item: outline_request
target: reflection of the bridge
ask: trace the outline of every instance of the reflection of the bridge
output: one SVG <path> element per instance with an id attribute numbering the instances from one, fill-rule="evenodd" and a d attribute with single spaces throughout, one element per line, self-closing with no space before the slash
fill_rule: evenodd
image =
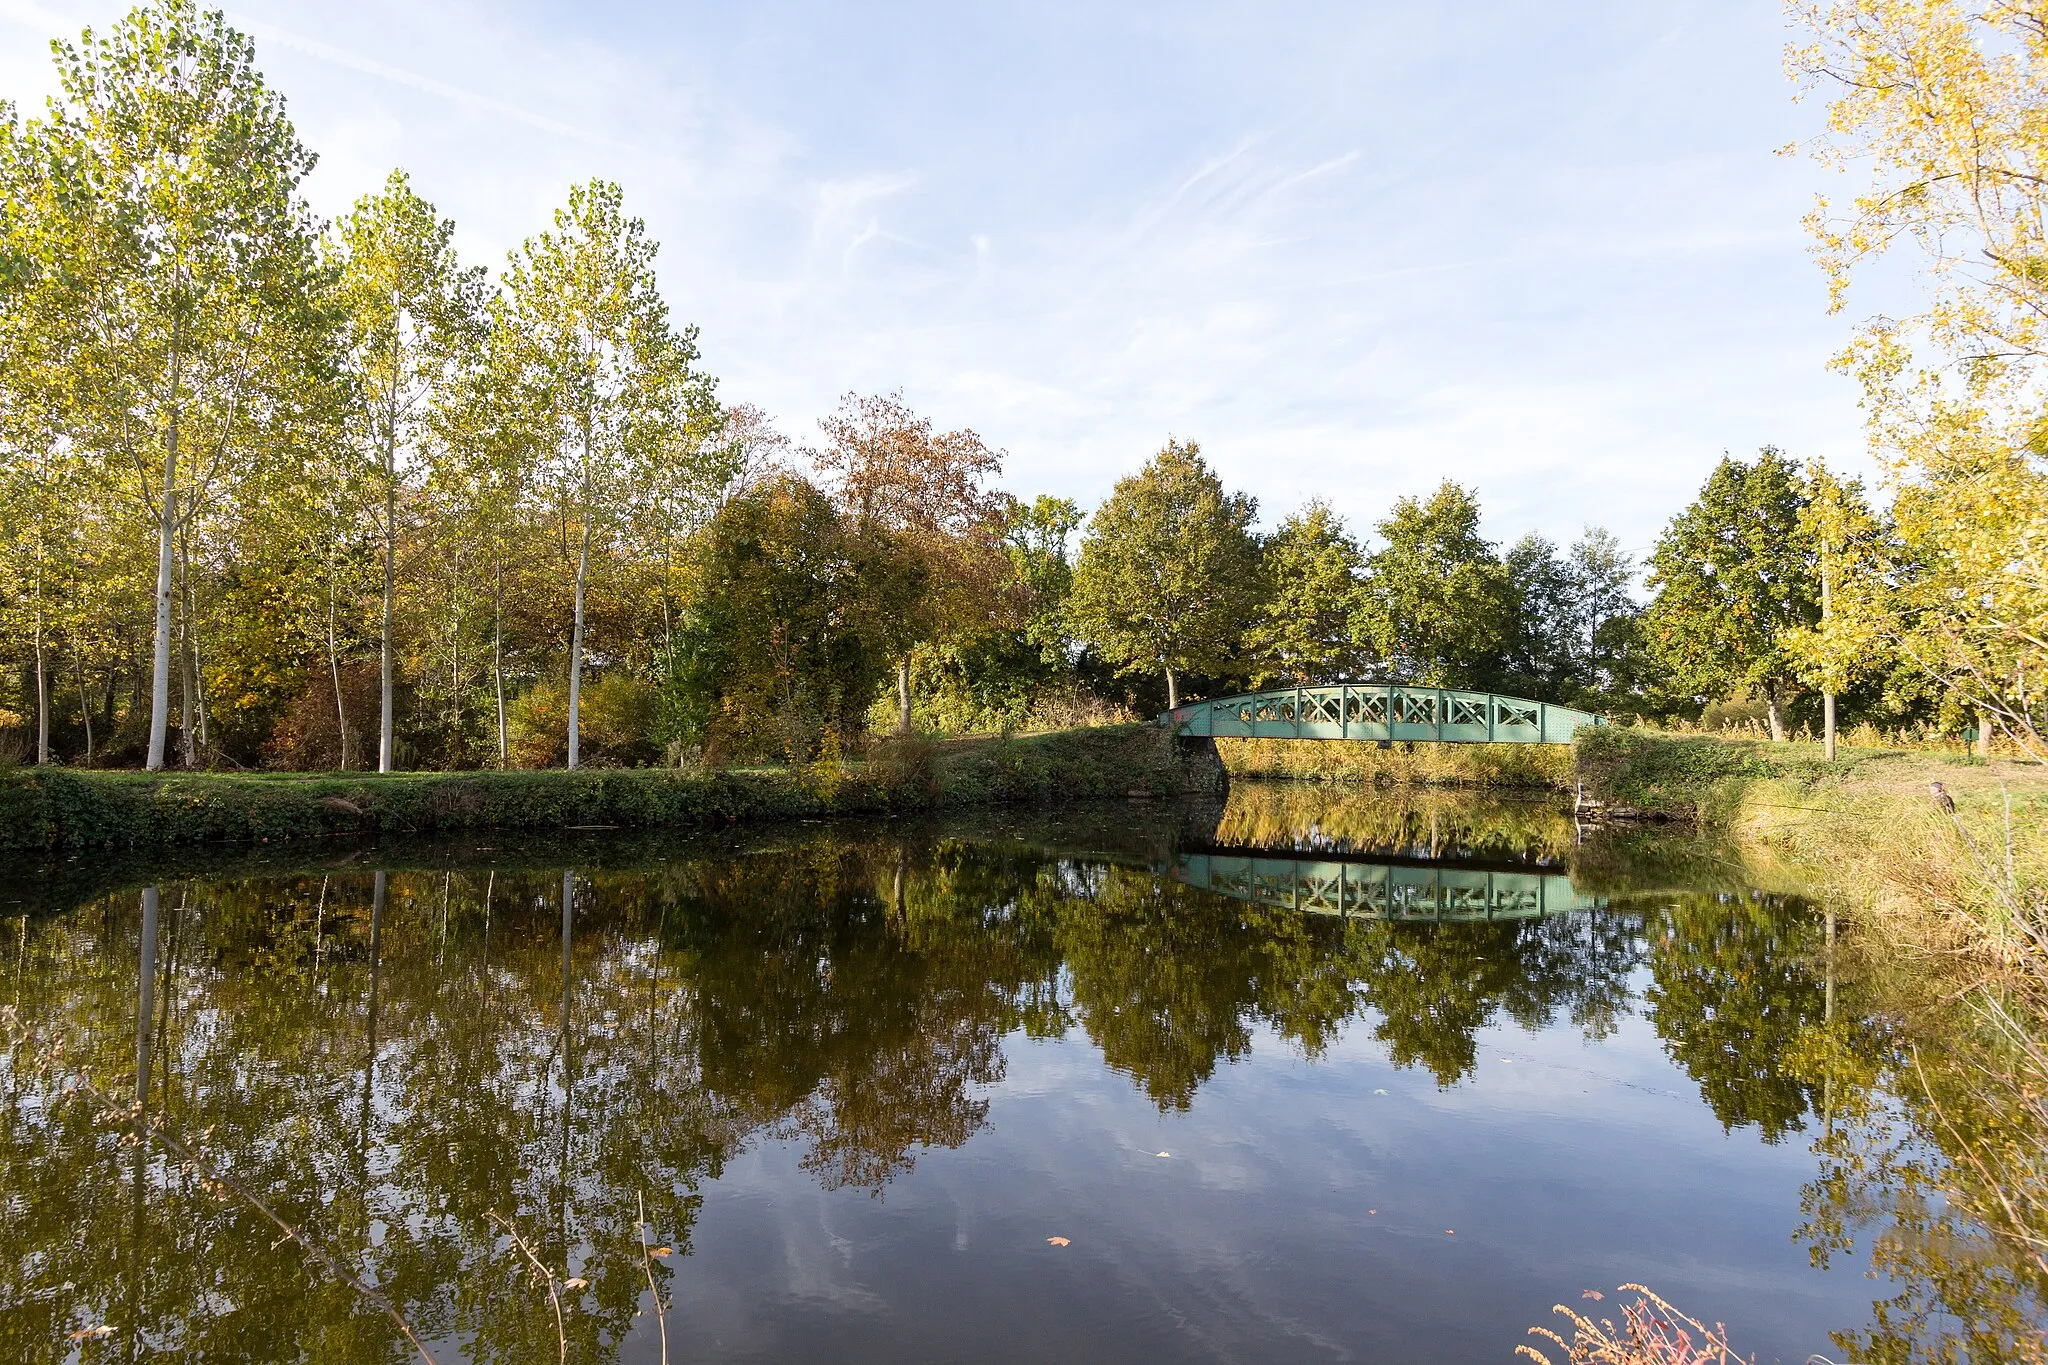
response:
<path id="1" fill-rule="evenodd" d="M 1214 850 L 1176 854 L 1169 871 L 1176 880 L 1225 896 L 1271 907 L 1342 916 L 1354 915 L 1412 922 L 1458 922 L 1536 918 L 1568 911 L 1604 908 L 1606 899 L 1579 893 L 1565 874 L 1542 868 L 1518 868 L 1413 859 L 1337 860 L 1255 851 Z"/>

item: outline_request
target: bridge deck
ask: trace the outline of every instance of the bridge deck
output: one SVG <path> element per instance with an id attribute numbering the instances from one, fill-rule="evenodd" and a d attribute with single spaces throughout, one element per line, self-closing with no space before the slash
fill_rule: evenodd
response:
<path id="1" fill-rule="evenodd" d="M 1184 736 L 1463 743 L 1567 743 L 1582 726 L 1605 724 L 1603 717 L 1553 704 L 1483 692 L 1386 684 L 1332 684 L 1275 689 L 1189 703 L 1161 715 L 1158 723 Z"/>

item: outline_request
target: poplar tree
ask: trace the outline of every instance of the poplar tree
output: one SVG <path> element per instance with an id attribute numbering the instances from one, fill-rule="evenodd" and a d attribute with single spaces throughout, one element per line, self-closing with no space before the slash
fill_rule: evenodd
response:
<path id="1" fill-rule="evenodd" d="M 50 762 L 51 674 L 49 648 L 57 576 L 75 560 L 77 546 L 66 544 L 80 487 L 75 454 L 56 423 L 60 357 L 48 345 L 55 319 L 48 315 L 49 292 L 40 287 L 52 265 L 46 228 L 52 187 L 47 144 L 37 128 L 20 128 L 11 105 L 0 104 L 0 565 L 6 576 L 0 606 L 11 606 L 12 626 L 31 641 L 36 763 Z"/>
<path id="2" fill-rule="evenodd" d="M 504 280 L 517 344 L 523 348 L 525 383 L 547 412 L 539 479 L 551 501 L 574 594 L 570 641 L 567 767 L 579 767 L 581 690 L 586 644 L 586 601 L 593 551 L 617 544 L 659 469 L 667 480 L 696 477 L 701 466 L 695 457 L 718 422 L 713 380 L 692 368 L 698 357 L 695 327 L 672 327 L 651 266 L 658 250 L 640 219 L 625 216 L 618 186 L 597 180 L 572 188 L 567 205 L 555 212 L 553 229 L 528 240 L 514 256 Z"/>
<path id="3" fill-rule="evenodd" d="M 1890 549 L 1888 532 L 1869 508 L 1859 481 L 1843 481 L 1816 461 L 1809 466 L 1799 518 L 1800 538 L 1812 559 L 1819 586 L 1819 617 L 1813 625 L 1791 628 L 1783 642 L 1794 661 L 1801 681 L 1821 692 L 1823 700 L 1823 738 L 1827 761 L 1836 759 L 1838 696 L 1862 677 L 1884 666 L 1891 652 L 1884 639 L 1885 601 L 1894 595 L 1883 566 Z"/>
<path id="4" fill-rule="evenodd" d="M 79 45 L 55 44 L 60 90 L 36 135 L 47 139 L 58 184 L 34 223 L 48 270 L 37 286 L 64 360 L 61 398 L 65 425 L 102 480 L 144 511 L 157 542 L 147 768 L 163 766 L 168 722 L 176 557 L 179 538 L 241 464 L 271 447 L 266 428 L 291 419 L 291 404 L 270 401 L 314 362 L 321 338 L 314 231 L 297 187 L 315 160 L 297 139 L 282 102 L 255 70 L 253 45 L 216 13 L 202 15 L 189 0 L 166 0 L 133 11 L 102 38 L 87 29 Z"/>
<path id="5" fill-rule="evenodd" d="M 345 313 L 351 375 L 365 420 L 362 438 L 379 495 L 382 566 L 378 771 L 390 772 L 394 762 L 395 602 L 400 508 L 425 469 L 432 407 L 453 380 L 458 361 L 479 324 L 484 285 L 482 269 L 461 270 L 452 245 L 453 221 L 439 218 L 433 205 L 414 192 L 403 170 L 393 170 L 380 193 L 363 197 L 340 225 L 339 297 Z"/>
<path id="6" fill-rule="evenodd" d="M 549 395 L 525 376 L 526 349 L 508 300 L 501 293 L 487 301 L 483 328 L 475 334 L 448 399 L 436 408 L 432 479 L 438 505 L 454 523 L 453 535 L 481 548 L 488 569 L 491 618 L 491 684 L 497 763 L 501 767 L 509 765 L 506 629 L 508 595 L 531 556 L 537 525 L 530 503 L 549 432 Z"/>

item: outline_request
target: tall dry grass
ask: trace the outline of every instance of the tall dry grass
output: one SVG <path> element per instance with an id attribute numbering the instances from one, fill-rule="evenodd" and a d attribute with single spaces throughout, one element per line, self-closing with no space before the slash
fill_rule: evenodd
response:
<path id="1" fill-rule="evenodd" d="M 1901 963 L 1916 980 L 1915 994 L 1963 1005 L 1943 1030 L 1938 1056 L 1924 1056 L 1915 1045 L 1904 1080 L 1925 1105 L 1932 1139 L 1947 1157 L 1944 1197 L 1968 1217 L 2011 1245 L 2048 1283 L 2048 792 L 1980 782 L 1950 794 L 1951 812 L 1919 782 L 1857 793 L 1784 793 L 1766 784 L 1750 794 L 1741 814 L 1750 838 L 1801 864 L 1822 892 L 1855 914 L 1869 951 Z"/>
<path id="2" fill-rule="evenodd" d="M 1594 1319 L 1567 1305 L 1557 1305 L 1553 1311 L 1565 1318 L 1572 1334 L 1569 1338 L 1548 1327 L 1530 1328 L 1530 1335 L 1544 1339 L 1564 1353 L 1559 1361 L 1527 1343 L 1517 1347 L 1517 1354 L 1545 1365 L 1751 1365 L 1753 1358 L 1738 1356 L 1728 1340 L 1725 1328 L 1718 1324 L 1710 1328 L 1677 1309 L 1641 1284 L 1624 1284 L 1619 1292 L 1637 1294 L 1636 1300 L 1624 1307 L 1619 1325 L 1610 1319 Z M 1586 1298 L 1597 1300 L 1605 1297 L 1597 1291 L 1587 1291 Z"/>
<path id="3" fill-rule="evenodd" d="M 1220 738 L 1215 742 L 1226 769 L 1233 778 L 1264 778 L 1390 786 L 1443 786 L 1447 787 L 1570 790 L 1574 780 L 1573 752 L 1569 746 L 1524 744 L 1442 744 L 1399 742 L 1384 750 L 1368 744 L 1309 740 Z"/>

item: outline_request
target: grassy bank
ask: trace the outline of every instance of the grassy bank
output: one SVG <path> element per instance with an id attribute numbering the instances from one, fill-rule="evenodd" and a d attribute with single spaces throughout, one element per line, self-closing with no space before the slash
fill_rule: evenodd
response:
<path id="1" fill-rule="evenodd" d="M 654 769 L 370 774 L 151 774 L 21 767 L 0 773 L 0 850 L 103 850 L 476 829 L 690 828 L 750 821 L 1042 803 L 1088 797 L 1163 796 L 1213 788 L 1217 775 L 1180 755 L 1163 732 L 1147 725 L 1121 725 L 1014 738 L 885 744 L 869 762 L 800 771 L 764 769 L 693 773 Z"/>
<path id="2" fill-rule="evenodd" d="M 2048 910 L 2048 768 L 2008 758 L 1985 759 L 1930 751 L 1843 747 L 1831 765 L 1818 745 L 1660 733 L 1618 727 L 1583 733 L 1574 752 L 1587 791 L 1614 812 L 1683 819 L 1725 828 L 1751 858 L 1854 907 L 1870 926 L 1901 942 L 2011 961 L 2048 952 L 2040 936 Z M 1940 808 L 1930 788 L 1938 782 L 1954 805 L 1953 814 Z"/>
<path id="3" fill-rule="evenodd" d="M 1489 789 L 1570 789 L 1574 778 L 1572 751 L 1566 746 L 1521 744 L 1421 744 L 1402 741 L 1383 750 L 1367 743 L 1338 743 L 1310 740 L 1221 738 L 1215 744 L 1230 777 L 1406 786 L 1428 786 Z"/>

